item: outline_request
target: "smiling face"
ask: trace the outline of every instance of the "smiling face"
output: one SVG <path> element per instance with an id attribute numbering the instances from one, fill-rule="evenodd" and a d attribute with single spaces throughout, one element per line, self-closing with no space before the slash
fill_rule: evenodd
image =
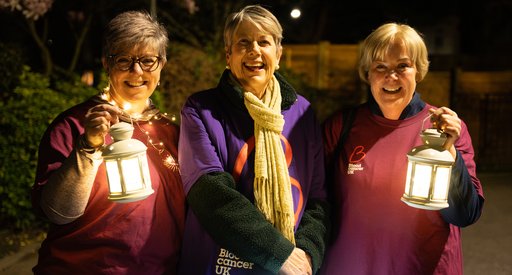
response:
<path id="1" fill-rule="evenodd" d="M 397 41 L 390 45 L 382 60 L 376 60 L 371 63 L 368 73 L 368 80 L 370 84 L 372 94 L 379 106 L 385 117 L 397 120 L 404 108 L 408 105 L 412 98 L 416 87 L 416 77 L 417 71 L 414 63 L 409 56 L 407 49 L 402 41 Z"/>
<path id="2" fill-rule="evenodd" d="M 276 44 L 273 37 L 270 33 L 263 31 L 254 24 L 245 20 L 239 26 L 233 36 L 231 49 L 226 54 L 226 60 L 232 73 L 246 91 L 251 92 L 260 98 L 264 93 L 265 89 L 270 81 L 279 62 L 282 51 L 281 46 Z"/>
<path id="3" fill-rule="evenodd" d="M 134 62 L 130 68 L 124 71 L 119 69 L 112 59 L 109 64 L 110 95 L 121 107 L 128 103 L 132 106 L 145 106 L 149 97 L 152 95 L 160 79 L 160 73 L 163 67 L 165 61 L 160 61 L 157 68 L 153 72 L 144 71 L 138 62 Z M 125 55 L 134 58 L 140 58 L 144 56 L 158 56 L 158 51 L 150 47 L 145 47 L 141 48 L 135 48 L 126 52 L 119 53 L 116 55 Z M 141 60 L 142 64 L 145 61 Z"/>

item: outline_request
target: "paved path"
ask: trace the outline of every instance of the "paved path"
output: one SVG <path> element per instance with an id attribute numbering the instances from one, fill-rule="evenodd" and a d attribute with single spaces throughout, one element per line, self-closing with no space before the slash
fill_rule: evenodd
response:
<path id="1" fill-rule="evenodd" d="M 477 223 L 466 228 L 462 229 L 463 234 L 462 243 L 463 241 L 464 264 L 465 275 L 479 275 L 483 274 L 502 275 L 508 275 L 512 274 L 512 173 L 503 173 L 501 174 L 483 174 L 479 175 L 483 185 L 484 191 L 484 195 L 486 199 L 483 212 L 481 217 Z"/>
<path id="2" fill-rule="evenodd" d="M 507 275 L 512 274 L 512 173 L 492 174 L 485 174 L 481 173 L 479 177 L 483 183 L 486 200 L 483 213 L 479 221 L 475 224 L 463 229 L 463 242 L 464 264 L 465 275 L 479 275 L 483 274 L 502 275 Z M 0 275 L 23 275 L 32 274 L 31 269 L 35 264 L 37 260 L 37 250 L 39 247 L 39 243 L 32 243 L 22 249 L 16 254 L 0 259 Z"/>
<path id="3" fill-rule="evenodd" d="M 40 247 L 40 243 L 34 242 L 24 247 L 17 253 L 0 259 L 0 275 L 25 275 L 32 274 L 31 270 L 37 261 L 37 251 Z"/>

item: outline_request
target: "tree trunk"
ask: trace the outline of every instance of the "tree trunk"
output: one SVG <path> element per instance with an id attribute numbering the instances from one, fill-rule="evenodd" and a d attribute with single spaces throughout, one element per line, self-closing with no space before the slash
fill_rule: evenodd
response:
<path id="1" fill-rule="evenodd" d="M 27 19 L 27 21 L 31 36 L 32 36 L 35 41 L 41 52 L 41 57 L 43 68 L 44 68 L 43 73 L 46 75 L 50 75 L 52 72 L 53 67 L 53 63 L 50 51 L 49 50 L 45 43 L 45 35 L 42 37 L 40 37 L 35 25 L 35 21 L 31 19 Z M 45 28 L 44 33 L 46 33 L 46 30 L 47 26 L 45 21 L 44 30 Z"/>
<path id="2" fill-rule="evenodd" d="M 72 72 L 75 70 L 76 66 L 77 63 L 81 53 L 82 47 L 88 32 L 90 28 L 90 23 L 91 25 L 93 15 L 89 14 L 87 19 L 79 35 L 75 44 L 75 47 L 73 56 L 70 64 L 68 68 L 68 72 Z"/>

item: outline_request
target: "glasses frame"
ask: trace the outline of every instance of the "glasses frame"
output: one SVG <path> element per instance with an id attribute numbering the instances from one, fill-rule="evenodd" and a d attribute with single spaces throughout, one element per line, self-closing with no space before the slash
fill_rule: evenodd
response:
<path id="1" fill-rule="evenodd" d="M 115 55 L 110 55 L 107 57 L 111 60 L 111 64 L 117 69 L 121 71 L 127 71 L 131 70 L 134 66 L 135 63 L 138 63 L 140 68 L 144 71 L 147 72 L 152 72 L 156 70 L 159 66 L 162 59 L 162 57 L 157 55 L 148 55 L 140 57 L 134 57 L 129 55 L 117 54 L 113 54 Z M 120 68 L 118 64 L 116 63 L 115 58 L 122 56 L 126 56 L 126 57 L 131 59 L 131 62 L 127 69 Z M 158 59 L 152 65 L 149 69 L 145 69 L 145 66 L 142 65 L 141 60 L 142 59 L 146 58 L 149 57 L 155 57 Z"/>

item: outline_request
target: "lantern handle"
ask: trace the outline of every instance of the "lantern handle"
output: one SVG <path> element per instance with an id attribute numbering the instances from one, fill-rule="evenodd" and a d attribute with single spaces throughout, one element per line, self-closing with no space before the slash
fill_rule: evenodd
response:
<path id="1" fill-rule="evenodd" d="M 424 130 L 424 125 L 426 120 L 432 118 L 430 117 L 434 114 L 430 114 L 425 118 L 423 119 L 422 124 L 421 130 L 420 132 L 421 134 Z"/>

